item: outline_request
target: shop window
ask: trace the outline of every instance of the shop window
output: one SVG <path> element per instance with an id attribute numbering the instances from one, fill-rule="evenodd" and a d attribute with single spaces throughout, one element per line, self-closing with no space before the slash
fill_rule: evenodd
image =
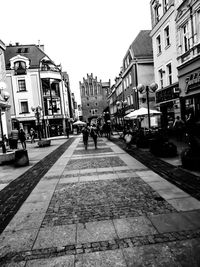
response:
<path id="1" fill-rule="evenodd" d="M 18 90 L 19 92 L 26 91 L 26 84 L 25 79 L 21 79 L 19 80 L 18 81 Z"/>

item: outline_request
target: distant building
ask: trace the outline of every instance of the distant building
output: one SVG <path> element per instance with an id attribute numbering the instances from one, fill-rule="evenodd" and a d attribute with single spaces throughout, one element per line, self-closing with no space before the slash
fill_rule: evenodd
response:
<path id="1" fill-rule="evenodd" d="M 141 30 L 136 37 L 132 43 L 129 47 L 123 59 L 123 64 L 120 71 L 119 75 L 115 78 L 115 83 L 112 87 L 112 91 L 109 97 L 109 105 L 111 108 L 110 112 L 111 114 L 111 119 L 113 124 L 122 125 L 124 120 L 123 119 L 124 116 L 132 111 L 141 107 L 147 107 L 146 93 L 140 94 L 137 89 L 138 84 L 149 85 L 154 81 L 154 67 L 153 56 L 152 41 L 150 35 L 150 30 Z M 155 93 L 150 93 L 149 102 L 150 100 L 150 108 L 155 108 Z M 142 123 L 147 123 L 144 119 Z"/>
<path id="2" fill-rule="evenodd" d="M 8 46 L 5 53 L 6 65 L 6 80 L 11 97 L 11 115 L 13 127 L 23 127 L 27 134 L 29 132 L 31 127 L 36 128 L 41 127 L 43 136 L 54 136 L 63 134 L 65 131 L 66 121 L 70 117 L 69 84 L 68 86 L 69 79 L 66 73 L 62 73 L 61 66 L 56 65 L 44 52 L 44 47 L 40 45 L 21 45 L 17 44 Z M 39 105 L 42 109 L 39 115 L 34 112 L 33 108 L 39 107 Z"/>
<path id="3" fill-rule="evenodd" d="M 82 111 L 83 121 L 89 122 L 89 124 L 92 120 L 96 123 L 97 119 L 102 117 L 104 110 L 108 107 L 107 100 L 108 93 L 110 89 L 110 80 L 107 82 L 97 81 L 97 77 L 93 78 L 93 74 L 89 75 L 87 73 L 87 78 L 83 78 L 83 82 L 79 82 L 80 86 L 80 91 L 82 107 Z"/>

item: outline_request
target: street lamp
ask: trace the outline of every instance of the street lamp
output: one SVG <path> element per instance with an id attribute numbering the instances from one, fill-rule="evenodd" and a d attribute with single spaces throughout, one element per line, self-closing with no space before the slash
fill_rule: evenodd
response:
<path id="1" fill-rule="evenodd" d="M 38 137 L 40 141 L 41 139 L 40 127 L 41 119 L 42 108 L 39 104 L 37 107 L 31 107 L 32 110 L 35 114 L 37 126 L 38 130 L 37 128 L 38 132 Z"/>
<path id="2" fill-rule="evenodd" d="M 126 107 L 128 103 L 125 99 L 124 101 L 117 101 L 116 104 L 118 108 L 121 112 L 121 113 L 123 120 L 123 132 L 125 132 L 125 122 L 124 118 L 125 114 L 125 107 Z"/>
<path id="3" fill-rule="evenodd" d="M 150 92 L 154 93 L 157 89 L 158 87 L 159 86 L 155 83 L 150 84 L 152 85 L 146 86 L 142 84 L 139 84 L 137 87 L 138 91 L 141 93 L 146 92 L 147 102 L 148 118 L 148 124 L 149 130 L 151 126 L 150 115 L 149 99 L 149 92 Z"/>
<path id="4" fill-rule="evenodd" d="M 6 149 L 4 137 L 2 121 L 2 109 L 3 107 L 6 108 L 8 99 L 9 99 L 10 95 L 6 90 L 5 92 L 6 86 L 7 85 L 3 82 L 0 82 L 0 126 L 1 130 L 2 144 L 2 152 L 5 153 L 6 153 Z"/>

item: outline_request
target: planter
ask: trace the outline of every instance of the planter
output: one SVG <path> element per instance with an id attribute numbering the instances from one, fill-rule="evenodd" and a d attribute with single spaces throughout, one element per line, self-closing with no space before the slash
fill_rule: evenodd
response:
<path id="1" fill-rule="evenodd" d="M 43 140 L 39 140 L 38 142 L 38 146 L 40 147 L 44 147 L 52 145 L 51 144 L 51 140 L 45 139 Z"/>
<path id="2" fill-rule="evenodd" d="M 13 151 L 8 151 L 5 153 L 0 153 L 0 164 L 10 163 L 14 162 L 15 158 L 15 152 Z"/>
<path id="3" fill-rule="evenodd" d="M 173 157 L 177 155 L 177 146 L 171 142 L 165 141 L 164 140 L 155 138 L 156 139 L 150 139 L 149 142 L 150 152 L 156 156 L 163 157 Z"/>
<path id="4" fill-rule="evenodd" d="M 187 169 L 196 170 L 200 170 L 200 152 L 196 152 L 195 150 L 195 152 L 190 148 L 188 148 L 184 150 L 181 153 L 181 158 L 182 166 Z"/>
<path id="5" fill-rule="evenodd" d="M 15 166 L 18 167 L 25 166 L 29 165 L 29 161 L 28 154 L 27 150 L 19 149 L 21 150 L 16 150 L 15 153 Z"/>

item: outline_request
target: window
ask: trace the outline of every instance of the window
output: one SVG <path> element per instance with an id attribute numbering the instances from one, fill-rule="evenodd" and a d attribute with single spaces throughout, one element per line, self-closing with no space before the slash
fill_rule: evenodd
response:
<path id="1" fill-rule="evenodd" d="M 28 109 L 28 102 L 26 101 L 21 101 L 21 113 L 28 113 L 29 112 Z"/>
<path id="2" fill-rule="evenodd" d="M 172 67 L 170 62 L 167 66 L 167 76 L 168 82 L 167 80 L 169 86 L 170 85 L 172 84 Z"/>
<path id="3" fill-rule="evenodd" d="M 189 44 L 188 31 L 188 27 L 189 26 L 185 25 L 182 30 L 183 32 L 183 52 L 187 52 L 189 49 Z"/>
<path id="4" fill-rule="evenodd" d="M 170 45 L 170 41 L 169 30 L 169 26 L 168 26 L 164 29 L 165 43 L 165 47 L 168 47 Z"/>
<path id="5" fill-rule="evenodd" d="M 169 1 L 168 0 L 164 0 L 163 2 L 164 12 L 166 12 L 167 11 L 169 7 L 169 2 L 168 4 Z"/>
<path id="6" fill-rule="evenodd" d="M 25 79 L 22 79 L 18 80 L 18 90 L 19 92 L 24 91 L 26 91 L 26 86 Z"/>
<path id="7" fill-rule="evenodd" d="M 160 6 L 159 1 L 155 1 L 154 10 L 155 23 L 157 23 L 159 20 L 159 8 Z"/>
<path id="8" fill-rule="evenodd" d="M 22 61 L 18 61 L 14 63 L 15 76 L 16 75 L 26 74 L 26 63 Z"/>
<path id="9" fill-rule="evenodd" d="M 130 84 L 132 84 L 132 77 L 130 72 L 129 77 Z"/>
<path id="10" fill-rule="evenodd" d="M 163 88 L 163 70 L 161 69 L 157 72 L 159 72 L 159 78 L 160 84 L 160 88 Z"/>
<path id="11" fill-rule="evenodd" d="M 156 39 L 157 49 L 157 54 L 160 54 L 161 52 L 161 39 L 160 34 L 159 37 L 158 35 Z"/>

